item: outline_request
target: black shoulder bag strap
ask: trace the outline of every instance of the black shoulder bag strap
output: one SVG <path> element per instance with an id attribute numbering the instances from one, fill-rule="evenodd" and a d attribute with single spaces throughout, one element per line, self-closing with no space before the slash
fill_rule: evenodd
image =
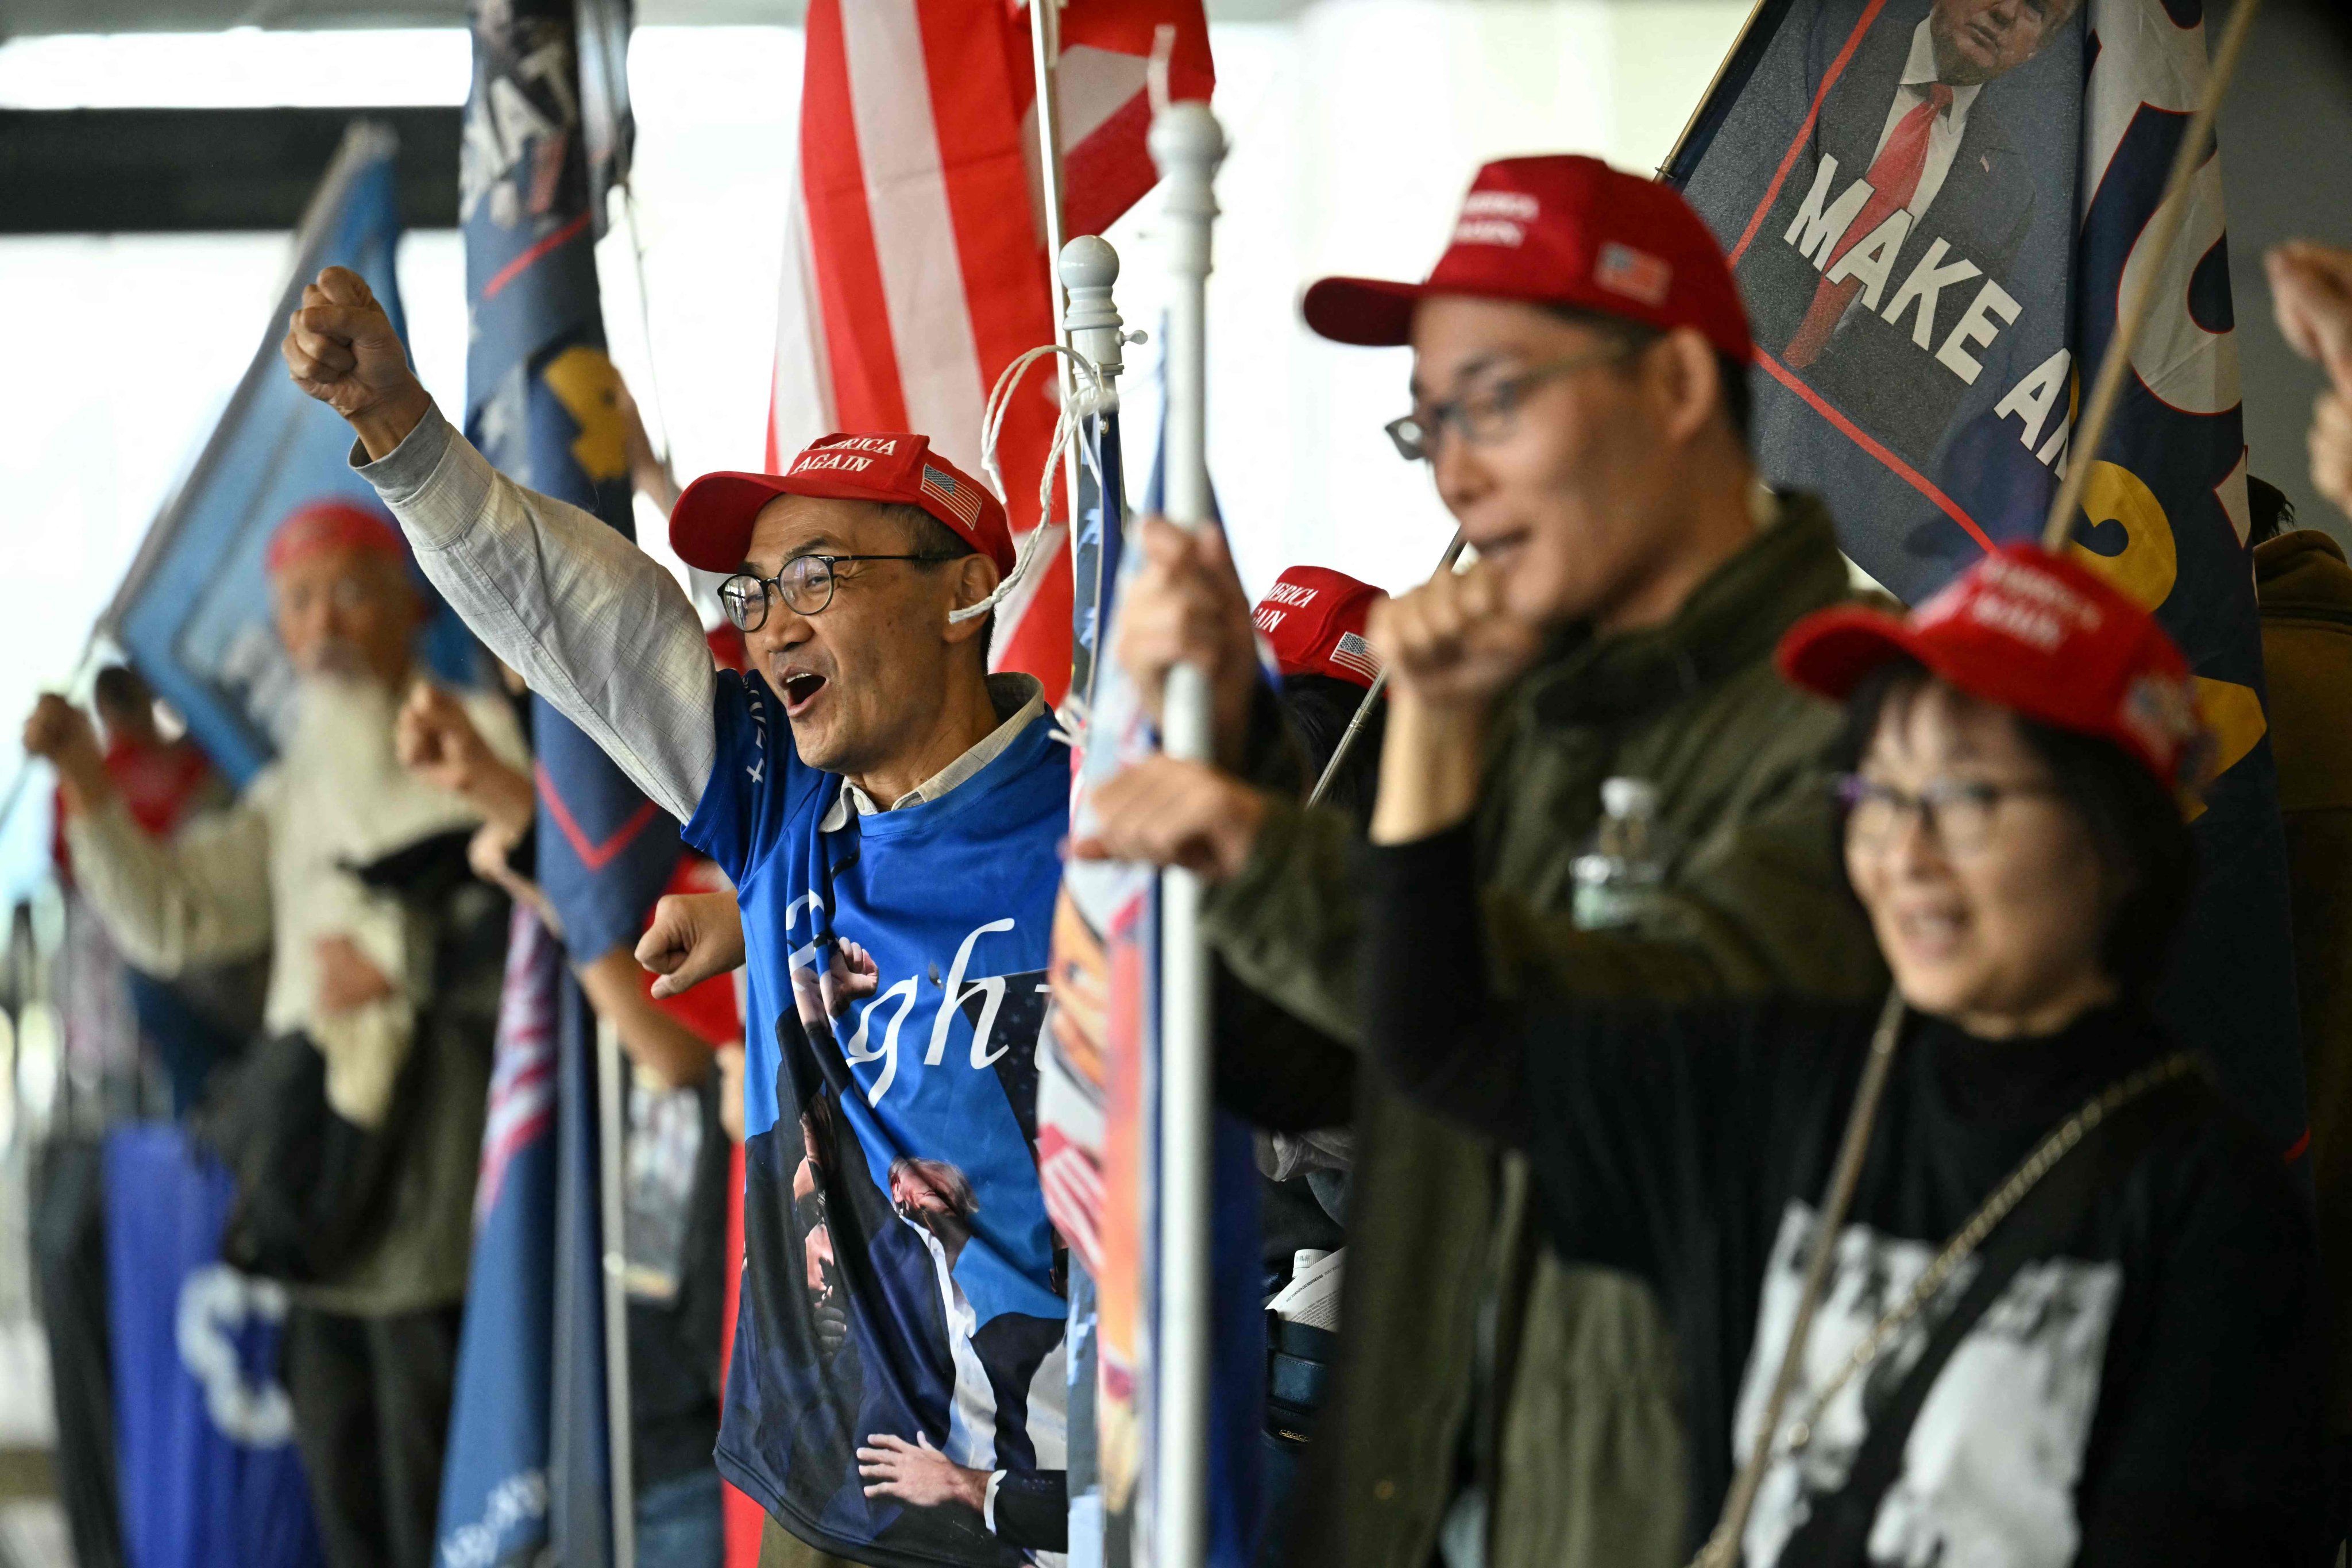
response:
<path id="1" fill-rule="evenodd" d="M 1867 1538 L 1885 1498 L 1901 1473 L 1908 1437 L 1929 1393 L 1955 1350 L 2027 1263 L 2047 1257 L 2068 1240 L 2098 1197 L 2135 1165 L 2164 1131 L 2203 1118 L 2215 1104 L 2215 1094 L 2200 1072 L 2193 1072 L 2148 1090 L 2092 1128 L 2019 1203 L 1978 1254 L 1979 1269 L 1949 1311 L 1936 1320 L 1919 1358 L 1892 1394 L 1870 1415 L 1868 1430 L 1839 1492 L 1813 1499 L 1808 1518 L 1789 1540 L 1779 1560 L 1789 1568 L 1850 1568 L 1868 1563 Z"/>

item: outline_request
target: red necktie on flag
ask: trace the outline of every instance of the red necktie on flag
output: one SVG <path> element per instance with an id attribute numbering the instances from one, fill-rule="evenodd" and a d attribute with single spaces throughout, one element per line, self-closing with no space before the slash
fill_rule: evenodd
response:
<path id="1" fill-rule="evenodd" d="M 1890 216 L 1911 203 L 1923 172 L 1934 119 L 1949 106 L 1953 96 L 1951 87 L 1938 81 L 1928 86 L 1927 100 L 1911 109 L 1899 121 L 1865 175 L 1873 193 L 1846 231 L 1839 247 L 1824 265 L 1825 273 Z M 1806 368 L 1816 359 L 1828 336 L 1862 285 L 1854 277 L 1833 282 L 1823 277 L 1801 326 L 1788 344 L 1783 358 L 1791 368 Z"/>
<path id="2" fill-rule="evenodd" d="M 811 0 L 806 15 L 799 178 L 788 225 L 767 453 L 769 468 L 828 430 L 918 430 L 967 471 L 981 472 L 980 430 L 986 396 L 1006 363 L 1055 336 L 1044 225 L 1035 206 L 1037 143 L 1028 14 L 996 0 Z M 1098 233 L 1151 187 L 1145 75 L 1158 26 L 1176 26 L 1169 79 L 1174 98 L 1207 98 L 1213 79 L 1202 0 L 1087 0 L 1062 12 L 1062 56 L 1057 69 L 1068 234 Z M 1056 530 L 1026 581 L 1000 606 L 992 665 L 1037 675 L 1053 702 L 1066 692 L 1070 667 L 1071 584 L 1060 520 L 1039 518 L 1034 492 L 1055 419 L 1051 376 L 1041 368 L 1016 395 L 999 443 L 1010 519 L 1017 537 L 1042 523 Z"/>

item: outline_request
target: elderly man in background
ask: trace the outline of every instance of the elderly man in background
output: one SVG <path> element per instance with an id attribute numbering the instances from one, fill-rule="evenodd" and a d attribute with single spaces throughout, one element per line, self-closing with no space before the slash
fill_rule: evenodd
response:
<path id="1" fill-rule="evenodd" d="M 404 771 L 394 755 L 394 719 L 403 693 L 418 676 L 415 645 L 425 611 L 396 530 L 378 514 L 331 500 L 300 509 L 279 526 L 268 555 L 275 626 L 299 681 L 296 722 L 280 758 L 252 781 L 236 805 L 163 841 L 142 833 L 108 771 L 87 719 L 58 697 L 44 697 L 25 726 L 25 749 L 57 764 L 76 876 L 129 961 L 158 975 L 267 952 L 270 970 L 265 1024 L 272 1037 L 305 1039 L 323 1058 L 324 1120 L 368 1146 L 373 1199 L 365 1225 L 318 1240 L 334 1260 L 295 1285 L 283 1370 L 329 1558 L 336 1568 L 424 1567 L 431 1559 L 485 1105 L 498 969 L 435 973 L 439 930 L 422 906 L 360 870 L 478 826 L 480 808 Z M 508 763 L 525 760 L 519 727 L 500 699 L 467 696 L 473 723 Z M 478 1007 L 458 1005 L 468 984 L 483 992 Z"/>

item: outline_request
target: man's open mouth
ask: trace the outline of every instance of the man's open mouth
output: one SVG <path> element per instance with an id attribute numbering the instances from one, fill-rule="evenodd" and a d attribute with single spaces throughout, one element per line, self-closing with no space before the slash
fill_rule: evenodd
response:
<path id="1" fill-rule="evenodd" d="M 826 677 L 811 672 L 793 672 L 782 677 L 782 693 L 788 713 L 795 714 L 805 707 L 826 683 Z"/>

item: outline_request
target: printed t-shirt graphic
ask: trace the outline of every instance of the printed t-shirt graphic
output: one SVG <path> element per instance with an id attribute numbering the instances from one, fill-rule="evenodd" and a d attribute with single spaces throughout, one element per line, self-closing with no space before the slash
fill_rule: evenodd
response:
<path id="1" fill-rule="evenodd" d="M 760 676 L 722 673 L 717 698 L 718 763 L 687 836 L 738 884 L 756 1009 L 747 1026 L 745 1279 L 719 1457 L 721 1470 L 804 1541 L 877 1565 L 1055 1562 L 1065 1542 L 1061 1259 L 1039 1188 L 1034 1152 L 1035 1048 L 1069 776 L 1068 754 L 1043 711 L 974 775 L 937 799 L 871 815 L 833 811 L 843 784 L 800 761 L 781 708 Z"/>
<path id="2" fill-rule="evenodd" d="M 2074 1560 L 2081 1538 L 2074 1496 L 2098 1400 L 2105 1350 L 2124 1282 L 2120 1264 L 2053 1258 L 2025 1265 L 1957 1347 L 1929 1392 L 1905 1445 L 1902 1470 L 1881 1503 L 1869 1536 L 1870 1562 L 1904 1568 L 1996 1561 L 2015 1568 L 2062 1568 Z M 1822 1414 L 1808 1448 L 1769 1466 L 1744 1539 L 1748 1562 L 1772 1564 L 1808 1516 L 1812 1500 L 1841 1490 L 1870 1429 L 1868 1412 L 1890 1398 L 1924 1350 L 1935 1319 L 1932 1311 L 1907 1322 L 1865 1373 L 1849 1380 Z M 1851 1224 L 1842 1231 L 1790 1407 L 1806 1411 L 1884 1314 L 1904 1299 L 1933 1260 L 1937 1247 Z M 1767 1267 L 1755 1345 L 1741 1391 L 1736 1423 L 1740 1453 L 1749 1452 L 1791 1322 L 1820 1218 L 1807 1204 L 1790 1204 Z M 1952 1301 L 1973 1272 L 1972 1263 L 1939 1300 Z"/>

